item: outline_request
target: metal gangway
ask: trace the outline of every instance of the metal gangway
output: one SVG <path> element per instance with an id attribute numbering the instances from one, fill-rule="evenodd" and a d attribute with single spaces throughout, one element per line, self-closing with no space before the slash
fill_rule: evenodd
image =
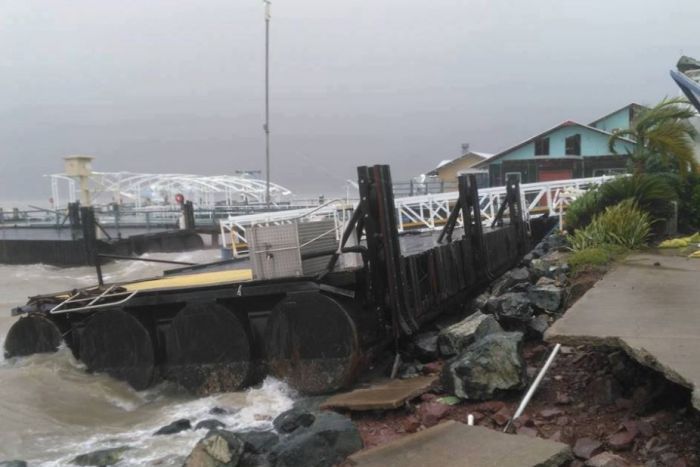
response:
<path id="1" fill-rule="evenodd" d="M 336 228 L 336 238 L 340 238 L 345 222 L 350 218 L 358 200 L 343 199 L 330 201 L 318 207 L 312 208 L 234 216 L 220 221 L 222 248 L 231 249 L 234 257 L 247 257 L 247 245 L 246 230 L 254 225 L 277 225 L 311 220 L 334 219 Z M 615 175 L 554 181 L 520 184 L 521 198 L 528 208 L 523 210 L 524 216 L 547 213 L 552 216 L 562 216 L 568 204 L 590 188 L 615 178 Z M 395 198 L 398 229 L 400 233 L 411 230 L 430 231 L 440 228 L 446 223 L 452 209 L 458 198 L 458 191 Z M 482 222 L 489 225 L 493 222 L 506 196 L 506 186 L 479 189 L 479 200 Z M 462 226 L 462 220 L 458 218 L 457 225 Z"/>

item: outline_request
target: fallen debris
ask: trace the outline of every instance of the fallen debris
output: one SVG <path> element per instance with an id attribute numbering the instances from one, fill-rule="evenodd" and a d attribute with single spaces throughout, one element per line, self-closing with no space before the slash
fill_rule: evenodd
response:
<path id="1" fill-rule="evenodd" d="M 432 465 L 444 467 L 473 466 L 526 467 L 530 466 L 551 467 L 563 465 L 571 459 L 571 449 L 564 444 L 527 436 L 509 435 L 479 427 L 470 427 L 464 424 L 450 421 L 402 438 L 378 447 L 366 450 L 350 456 L 349 465 L 366 467 L 395 465 L 403 467 L 421 467 Z"/>
<path id="2" fill-rule="evenodd" d="M 438 376 L 422 376 L 414 378 L 399 380 L 391 380 L 387 382 L 375 384 L 368 388 L 358 389 L 331 397 L 321 404 L 322 409 L 332 408 L 359 411 L 386 409 L 394 409 L 402 406 L 405 402 L 415 398 L 428 391 L 434 383 L 438 380 Z"/>

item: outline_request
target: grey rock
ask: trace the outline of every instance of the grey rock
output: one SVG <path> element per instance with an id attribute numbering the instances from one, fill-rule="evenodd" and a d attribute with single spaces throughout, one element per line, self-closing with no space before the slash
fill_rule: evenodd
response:
<path id="1" fill-rule="evenodd" d="M 244 452 L 236 467 L 273 467 L 269 460 L 267 454 L 256 454 Z"/>
<path id="2" fill-rule="evenodd" d="M 477 340 L 489 334 L 502 331 L 501 327 L 493 316 L 484 314 L 480 312 L 476 312 L 463 320 L 441 331 L 437 340 L 438 345 L 440 352 L 443 356 L 452 356 L 460 353 Z"/>
<path id="3" fill-rule="evenodd" d="M 283 441 L 276 445 L 270 453 L 268 458 L 274 467 L 294 467 L 298 466 L 317 467 L 328 467 L 337 464 L 349 455 L 363 447 L 362 441 L 358 431 L 350 419 L 334 412 L 324 412 L 317 415 L 313 423 L 307 427 L 301 427 L 296 430 Z"/>
<path id="4" fill-rule="evenodd" d="M 473 307 L 482 312 L 486 309 L 488 301 L 489 297 L 490 299 L 490 295 L 488 292 L 484 292 L 474 298 L 472 303 Z"/>
<path id="5" fill-rule="evenodd" d="M 185 419 L 181 419 L 162 427 L 153 434 L 156 435 L 168 435 L 191 429 L 191 424 L 189 420 Z"/>
<path id="6" fill-rule="evenodd" d="M 556 285 L 557 281 L 549 277 L 543 276 L 538 279 L 535 285 L 536 286 L 552 285 Z"/>
<path id="7" fill-rule="evenodd" d="M 532 336 L 536 338 L 541 338 L 545 332 L 549 327 L 549 318 L 545 315 L 539 315 L 532 318 L 528 324 L 527 329 Z"/>
<path id="8" fill-rule="evenodd" d="M 501 299 L 501 297 L 494 296 L 490 296 L 487 301 L 486 307 L 484 311 L 486 313 L 492 314 L 495 315 L 498 313 Z"/>
<path id="9" fill-rule="evenodd" d="M 545 284 L 531 287 L 528 293 L 528 298 L 533 305 L 543 310 L 550 312 L 556 312 L 560 307 L 562 302 L 563 290 L 555 285 L 551 284 Z"/>
<path id="10" fill-rule="evenodd" d="M 201 421 L 197 423 L 194 429 L 197 430 L 202 429 L 213 430 L 227 426 L 222 422 L 216 419 L 207 419 Z"/>
<path id="11" fill-rule="evenodd" d="M 438 332 L 426 332 L 417 335 L 412 339 L 410 349 L 413 356 L 417 359 L 423 362 L 433 361 L 438 358 Z"/>
<path id="12" fill-rule="evenodd" d="M 402 364 L 400 368 L 399 375 L 399 379 L 405 379 L 414 378 L 421 375 L 421 365 L 413 363 L 409 363 L 405 364 Z"/>
<path id="13" fill-rule="evenodd" d="M 493 284 L 491 291 L 492 295 L 497 296 L 510 291 L 519 286 L 521 289 L 528 286 L 530 282 L 530 273 L 528 269 L 524 267 L 520 268 L 516 268 L 508 271 L 499 279 Z"/>
<path id="14" fill-rule="evenodd" d="M 11 460 L 7 461 L 0 461 L 0 467 L 27 467 L 27 462 L 22 460 Z"/>
<path id="15" fill-rule="evenodd" d="M 122 454 L 126 451 L 130 449 L 128 446 L 123 446 L 119 447 L 99 450 L 77 456 L 71 462 L 71 463 L 82 466 L 102 466 L 113 465 L 119 462 L 122 458 Z"/>
<path id="16" fill-rule="evenodd" d="M 182 467 L 236 467 L 239 463 L 244 451 L 244 442 L 233 433 L 223 430 L 214 430 L 209 432 L 206 436 L 199 441 L 186 459 Z"/>
<path id="17" fill-rule="evenodd" d="M 216 406 L 209 410 L 209 414 L 216 415 L 228 415 L 237 413 L 240 409 L 234 409 L 224 408 L 217 406 Z"/>
<path id="18" fill-rule="evenodd" d="M 498 297 L 498 301 L 496 307 L 496 316 L 499 322 L 504 319 L 525 323 L 529 322 L 533 315 L 531 306 L 527 294 L 519 292 L 509 292 Z"/>
<path id="19" fill-rule="evenodd" d="M 536 258 L 538 259 L 533 259 L 530 263 L 530 269 L 533 275 L 538 278 L 543 276 L 547 276 L 549 273 L 551 264 L 547 260 L 540 258 Z"/>
<path id="20" fill-rule="evenodd" d="M 503 332 L 489 335 L 478 341 L 444 367 L 441 377 L 442 382 L 449 392 L 463 399 L 472 399 L 485 400 L 493 398 L 500 391 L 523 389 L 527 383 L 526 365 L 522 355 L 522 333 L 514 332 L 507 333 Z"/>
<path id="21" fill-rule="evenodd" d="M 269 452 L 279 441 L 279 436 L 271 431 L 248 431 L 246 432 L 236 432 L 235 435 L 244 442 L 245 451 L 255 454 L 261 454 Z"/>
<path id="22" fill-rule="evenodd" d="M 578 457 L 584 459 L 589 459 L 598 453 L 602 451 L 603 446 L 601 442 L 595 439 L 584 437 L 576 440 L 576 441 L 573 447 L 573 453 Z"/>
<path id="23" fill-rule="evenodd" d="M 301 427 L 307 427 L 314 423 L 315 418 L 314 414 L 300 408 L 293 408 L 284 412 L 273 420 L 273 425 L 276 430 L 281 433 L 290 433 Z"/>

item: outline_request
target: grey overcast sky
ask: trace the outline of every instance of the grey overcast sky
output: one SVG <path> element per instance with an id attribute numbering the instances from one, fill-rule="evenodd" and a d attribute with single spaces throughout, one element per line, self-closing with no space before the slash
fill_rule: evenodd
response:
<path id="1" fill-rule="evenodd" d="M 580 0 L 340 0 L 277 0 L 272 4 L 271 109 L 273 180 L 301 194 L 342 192 L 344 179 L 353 178 L 358 164 L 391 163 L 395 180 L 430 170 L 441 160 L 459 155 L 461 142 L 470 142 L 473 149 L 494 153 L 566 119 L 586 122 L 632 101 L 648 104 L 678 92 L 667 74 L 682 53 L 700 58 L 700 1 Z M 0 201 L 48 198 L 49 186 L 42 174 L 62 171 L 62 156 L 79 153 L 96 156 L 95 170 L 217 174 L 264 167 L 263 111 L 264 29 L 261 0 L 0 0 Z"/>

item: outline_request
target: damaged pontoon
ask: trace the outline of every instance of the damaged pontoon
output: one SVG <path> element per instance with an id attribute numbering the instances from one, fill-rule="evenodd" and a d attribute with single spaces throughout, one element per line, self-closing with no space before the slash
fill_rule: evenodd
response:
<path id="1" fill-rule="evenodd" d="M 162 277 L 93 287 L 32 297 L 27 304 L 12 311 L 23 316 L 11 327 L 4 346 L 8 357 L 55 351 L 63 341 L 91 372 L 105 372 L 141 390 L 162 379 L 172 380 L 193 391 L 203 393 L 237 389 L 253 384 L 270 373 L 304 393 L 332 392 L 352 383 L 360 371 L 376 354 L 450 308 L 458 307 L 495 277 L 516 264 L 552 222 L 546 218 L 524 221 L 518 182 L 512 179 L 497 218 L 490 228 L 483 228 L 475 180 L 465 175 L 459 178 L 459 197 L 437 244 L 431 237 L 429 246 L 406 248 L 413 238 L 399 238 L 389 166 L 358 167 L 361 200 L 339 241 L 316 223 L 260 227 L 250 245 L 252 270 L 190 267 L 167 271 Z M 324 247 L 305 248 L 324 238 Z M 356 265 L 338 258 L 357 257 Z M 459 219 L 463 227 L 457 236 Z"/>

